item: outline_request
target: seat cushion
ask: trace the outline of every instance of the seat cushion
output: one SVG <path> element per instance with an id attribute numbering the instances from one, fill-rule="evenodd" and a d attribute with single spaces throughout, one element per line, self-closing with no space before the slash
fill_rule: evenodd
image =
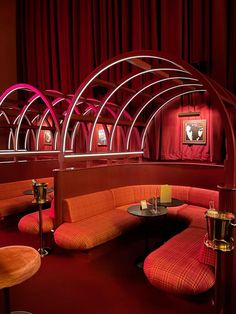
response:
<path id="1" fill-rule="evenodd" d="M 18 229 L 22 232 L 28 233 L 31 234 L 39 234 L 39 214 L 38 212 L 34 212 L 26 215 L 21 218 L 18 224 Z M 54 210 L 50 208 L 42 211 L 42 232 L 45 233 L 49 232 L 54 229 Z"/>
<path id="2" fill-rule="evenodd" d="M 206 229 L 206 223 L 205 214 L 207 210 L 206 208 L 198 206 L 193 205 L 189 205 L 179 210 L 177 214 L 178 219 L 186 221 L 190 226 L 197 227 L 201 228 Z"/>
<path id="3" fill-rule="evenodd" d="M 213 286 L 215 281 L 214 270 L 213 268 L 205 264 L 199 262 L 198 258 L 199 250 L 200 250 L 205 232 L 203 229 L 190 227 L 171 239 L 158 249 L 157 249 L 147 256 L 144 262 L 144 272 L 151 284 L 158 288 L 167 292 L 182 295 L 194 295 L 202 293 L 208 290 Z"/>
<path id="4" fill-rule="evenodd" d="M 127 230 L 131 228 L 140 224 L 140 219 L 131 215 L 125 211 L 116 209 L 89 218 L 78 222 L 70 223 L 64 223 L 57 228 L 54 234 L 54 238 L 57 245 L 63 248 L 68 249 L 78 249 L 85 250 L 106 242 L 122 234 Z"/>
<path id="5" fill-rule="evenodd" d="M 40 267 L 41 263 L 41 259 L 40 255 L 34 248 L 26 246 L 8 246 L 0 248 L 0 259 L 1 263 L 0 272 L 0 289 L 4 288 L 8 288 L 21 283 L 33 276 L 37 272 Z"/>

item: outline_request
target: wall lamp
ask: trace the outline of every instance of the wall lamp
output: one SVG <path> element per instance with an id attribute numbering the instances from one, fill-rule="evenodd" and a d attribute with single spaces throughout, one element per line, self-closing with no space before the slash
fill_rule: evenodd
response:
<path id="1" fill-rule="evenodd" d="M 182 112 L 178 113 L 178 117 L 187 117 L 200 116 L 200 112 L 192 111 L 194 112 L 189 111 L 187 112 Z"/>

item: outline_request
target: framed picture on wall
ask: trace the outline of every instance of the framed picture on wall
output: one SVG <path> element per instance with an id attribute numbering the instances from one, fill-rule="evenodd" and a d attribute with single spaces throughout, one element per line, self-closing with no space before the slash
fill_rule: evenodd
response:
<path id="1" fill-rule="evenodd" d="M 183 144 L 206 144 L 206 131 L 207 133 L 206 124 L 206 120 L 184 120 L 183 123 Z"/>
<path id="2" fill-rule="evenodd" d="M 44 145 L 52 145 L 52 135 L 51 131 L 47 130 L 45 130 L 44 133 Z"/>
<path id="3" fill-rule="evenodd" d="M 105 132 L 103 128 L 99 128 L 98 131 L 98 140 L 97 145 L 100 146 L 107 146 L 107 141 Z"/>

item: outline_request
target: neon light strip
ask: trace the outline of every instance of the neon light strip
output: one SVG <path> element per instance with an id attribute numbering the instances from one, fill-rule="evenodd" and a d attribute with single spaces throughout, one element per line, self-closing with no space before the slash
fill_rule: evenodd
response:
<path id="1" fill-rule="evenodd" d="M 175 99 L 181 96 L 183 96 L 187 94 L 199 92 L 206 92 L 206 90 L 204 89 L 200 90 L 197 90 L 189 91 L 176 95 L 167 101 L 157 109 L 154 113 L 150 118 L 146 126 L 142 136 L 141 147 L 142 150 L 144 146 L 144 139 L 146 135 L 147 130 L 152 120 L 159 111 L 165 106 L 169 103 L 173 101 Z"/>
<path id="2" fill-rule="evenodd" d="M 162 71 L 169 71 L 182 72 L 187 73 L 186 71 L 178 69 L 168 68 L 153 68 L 155 69 L 151 69 L 143 71 L 129 77 L 125 80 L 113 90 L 112 91 L 103 102 L 94 121 L 91 132 L 90 137 L 90 141 L 89 148 L 90 152 L 92 149 L 92 145 L 95 128 L 99 117 L 101 113 L 107 102 L 118 89 L 128 82 L 137 77 L 148 73 Z"/>
<path id="3" fill-rule="evenodd" d="M 131 101 L 146 89 L 147 89 L 152 86 L 163 82 L 165 81 L 174 80 L 179 80 L 177 79 L 184 80 L 189 80 L 198 81 L 198 80 L 193 78 L 187 77 L 168 77 L 170 78 L 166 78 L 159 80 L 158 80 L 149 84 L 145 86 L 131 97 L 124 105 L 121 110 L 118 116 L 112 129 L 110 141 L 110 145 L 109 149 L 112 150 L 113 139 L 116 128 L 119 120 L 123 112 L 127 107 Z"/>
<path id="4" fill-rule="evenodd" d="M 101 153 L 81 154 L 66 155 L 63 157 L 68 158 L 73 158 L 90 157 L 104 157 L 108 156 L 131 155 L 139 155 L 145 153 L 142 151 L 137 151 L 133 152 L 121 152 L 105 153 Z"/>
<path id="5" fill-rule="evenodd" d="M 129 56 L 124 58 L 118 59 L 118 60 L 111 63 L 101 69 L 91 78 L 88 81 L 83 87 L 79 93 L 69 109 L 70 110 L 67 116 L 67 118 L 65 122 L 65 127 L 63 131 L 62 137 L 62 146 L 61 148 L 63 153 L 65 150 L 66 142 L 66 138 L 65 134 L 67 133 L 69 125 L 70 120 L 75 106 L 81 96 L 90 83 L 102 73 L 111 67 L 115 65 L 124 61 L 125 61 L 138 58 L 149 58 L 156 59 L 169 62 L 169 63 L 174 65 L 179 68 L 183 69 L 183 67 L 172 61 L 161 57 L 149 55 L 135 55 L 133 56 Z M 184 72 L 191 74 L 190 72 L 186 71 Z"/>
<path id="6" fill-rule="evenodd" d="M 24 145 L 24 149 L 27 149 L 27 144 L 29 133 L 29 131 L 31 130 L 27 129 L 25 137 Z"/>
<path id="7" fill-rule="evenodd" d="M 31 99 L 31 100 L 28 105 L 26 105 L 20 116 L 20 119 L 19 119 L 17 128 L 15 132 L 15 138 L 16 142 L 15 145 L 15 149 L 18 150 L 18 141 L 19 133 L 22 121 L 26 112 L 33 102 L 39 98 L 40 96 L 36 94 L 37 95 L 34 95 Z"/>
<path id="8" fill-rule="evenodd" d="M 58 154 L 60 151 L 59 150 L 55 151 L 48 151 L 44 150 L 46 151 L 0 151 L 0 156 L 17 155 L 15 156 L 22 155 L 34 155 L 51 154 Z"/>
<path id="9" fill-rule="evenodd" d="M 76 131 L 78 126 L 80 123 L 80 121 L 77 121 L 74 127 L 71 137 L 71 150 L 73 150 L 74 143 Z"/>
<path id="10" fill-rule="evenodd" d="M 41 119 L 40 124 L 39 122 L 39 127 L 37 131 L 36 138 L 36 150 L 40 149 L 39 148 L 39 138 L 42 127 L 43 124 L 47 116 L 50 111 L 50 109 L 47 109 Z M 66 98 L 58 98 L 52 102 L 52 107 L 53 107 L 57 104 L 65 99 Z"/>
<path id="11" fill-rule="evenodd" d="M 192 87 L 197 86 L 199 87 L 204 85 L 201 84 L 183 84 L 179 85 L 173 86 L 164 90 L 157 94 L 145 103 L 144 104 L 138 112 L 136 113 L 131 126 L 128 132 L 127 141 L 126 149 L 128 150 L 131 134 L 135 123 L 142 112 L 154 99 L 163 94 L 170 91 L 175 89 L 180 88 L 191 86 Z"/>
<path id="12" fill-rule="evenodd" d="M 8 149 L 12 148 L 11 147 L 11 140 L 12 138 L 13 148 L 14 146 L 14 140 L 13 131 L 11 127 L 10 129 L 8 139 Z M 8 124 L 10 124 L 10 121 L 7 115 L 4 111 L 1 111 L 0 117 L 3 115 Z"/>
<path id="13" fill-rule="evenodd" d="M 17 90 L 22 89 L 27 91 L 32 92 L 35 94 L 33 97 L 31 97 L 29 101 L 30 103 L 35 96 L 36 95 L 40 95 L 38 96 L 41 97 L 45 104 L 49 109 L 51 113 L 53 121 L 54 121 L 56 129 L 59 131 L 59 126 L 57 120 L 57 119 L 53 110 L 51 107 L 50 103 L 43 93 L 34 87 L 28 84 L 22 83 L 21 84 L 17 84 L 13 85 L 4 92 L 0 97 L 0 106 L 7 96 Z M 18 136 L 16 140 L 15 146 L 17 149 L 18 140 Z M 20 118 L 23 119 L 23 117 Z M 23 112 L 22 113 L 23 115 Z"/>

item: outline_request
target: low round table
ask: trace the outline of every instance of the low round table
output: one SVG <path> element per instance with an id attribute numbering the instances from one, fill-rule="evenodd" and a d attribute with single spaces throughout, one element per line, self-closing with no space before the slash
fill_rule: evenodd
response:
<path id="1" fill-rule="evenodd" d="M 157 210 L 154 210 L 152 205 L 148 205 L 148 208 L 146 209 L 141 210 L 140 205 L 133 205 L 128 208 L 128 213 L 129 213 L 135 216 L 144 218 L 144 225 L 143 223 L 144 229 L 144 242 L 145 240 L 144 252 L 143 256 L 138 258 L 136 263 L 139 268 L 143 268 L 143 261 L 150 251 L 149 247 L 148 224 L 149 220 L 157 217 L 161 217 L 167 215 L 168 209 L 164 206 L 159 206 L 158 205 Z"/>
<path id="2" fill-rule="evenodd" d="M 157 204 L 158 206 L 171 207 L 179 206 L 184 204 L 184 202 L 182 200 L 174 198 L 171 199 L 171 202 L 160 202 L 160 197 L 155 198 L 157 199 Z M 147 201 L 152 204 L 152 200 L 151 198 Z"/>

